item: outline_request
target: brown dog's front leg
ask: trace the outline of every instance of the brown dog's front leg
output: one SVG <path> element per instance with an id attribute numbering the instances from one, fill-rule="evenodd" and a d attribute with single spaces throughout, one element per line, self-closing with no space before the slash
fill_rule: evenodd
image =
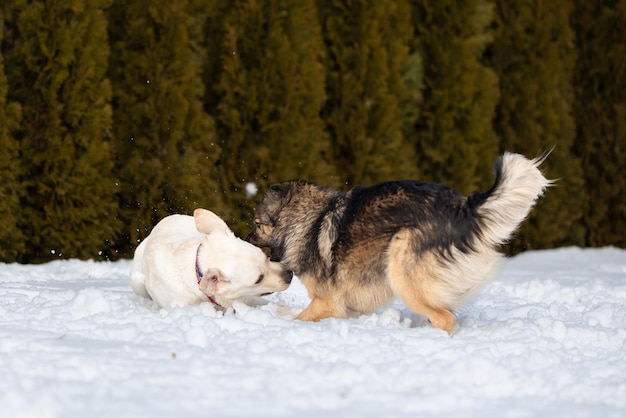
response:
<path id="1" fill-rule="evenodd" d="M 441 329 L 445 331 L 450 335 L 454 329 L 456 325 L 456 319 L 454 315 L 448 310 L 442 309 L 437 310 L 433 310 L 428 314 L 428 318 L 431 323 L 433 327 Z"/>
<path id="2" fill-rule="evenodd" d="M 345 318 L 346 316 L 345 310 L 335 304 L 332 300 L 317 298 L 313 298 L 308 307 L 303 310 L 297 317 L 296 320 L 307 321 L 311 321 L 316 322 L 326 318 L 334 317 L 337 318 Z"/>

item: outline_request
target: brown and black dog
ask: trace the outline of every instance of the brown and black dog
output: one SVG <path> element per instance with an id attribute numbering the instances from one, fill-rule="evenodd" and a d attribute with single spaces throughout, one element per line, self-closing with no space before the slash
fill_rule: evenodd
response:
<path id="1" fill-rule="evenodd" d="M 299 180 L 271 185 L 255 212 L 255 227 L 246 239 L 257 246 L 270 248 L 272 261 L 279 261 L 297 274 L 306 288 L 312 301 L 297 319 L 315 321 L 330 317 L 345 317 L 349 310 L 366 314 L 391 302 L 396 295 L 412 310 L 427 317 L 433 326 L 451 333 L 457 321 L 452 312 L 499 273 L 503 257 L 497 250 L 498 246 L 507 241 L 552 181 L 546 179 L 538 168 L 546 157 L 530 160 L 519 154 L 506 153 L 495 162 L 495 183 L 489 191 L 466 196 L 444 185 L 417 181 L 395 181 L 382 183 L 369 187 L 357 187 L 345 192 Z"/>

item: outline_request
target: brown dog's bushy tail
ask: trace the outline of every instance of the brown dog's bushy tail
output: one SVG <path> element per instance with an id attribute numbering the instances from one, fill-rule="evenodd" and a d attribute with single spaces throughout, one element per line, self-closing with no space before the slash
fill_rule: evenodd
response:
<path id="1" fill-rule="evenodd" d="M 538 168 L 550 153 L 531 160 L 519 154 L 506 152 L 497 159 L 494 165 L 496 179 L 492 188 L 485 193 L 478 193 L 471 196 L 468 203 L 474 206 L 482 222 L 481 237 L 484 242 L 491 245 L 498 245 L 507 242 L 513 233 L 528 214 L 546 188 L 553 185 L 554 181 L 546 179 Z"/>

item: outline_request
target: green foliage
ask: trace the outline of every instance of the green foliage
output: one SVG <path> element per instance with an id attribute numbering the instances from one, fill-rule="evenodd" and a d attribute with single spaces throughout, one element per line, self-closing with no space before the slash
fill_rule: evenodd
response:
<path id="1" fill-rule="evenodd" d="M 504 149 L 533 157 L 555 146 L 544 166 L 547 177 L 559 180 L 540 202 L 508 248 L 509 252 L 563 245 L 626 245 L 626 96 L 626 0 L 595 1 L 571 0 L 508 2 L 501 0 L 300 0 L 175 0 L 161 3 L 145 0 L 6 0 L 0 9 L 0 261 L 38 262 L 58 258 L 125 258 L 163 216 L 205 207 L 223 217 L 240 236 L 249 230 L 254 207 L 269 184 L 298 177 L 342 188 L 398 178 L 413 178 L 444 183 L 467 193 L 491 186 L 490 165 Z M 261 193 L 246 196 L 246 183 L 255 183 Z"/>
<path id="2" fill-rule="evenodd" d="M 400 178 L 414 178 L 417 173 L 417 161 L 411 144 L 404 134 L 405 130 L 411 127 L 415 119 L 421 79 L 419 56 L 409 56 L 409 45 L 412 35 L 410 6 L 406 0 L 382 1 L 368 0 L 349 1 L 341 0 L 324 0 L 319 2 L 325 41 L 328 48 L 327 69 L 327 85 L 328 99 L 325 104 L 323 114 L 332 138 L 334 160 L 341 169 L 344 182 L 350 186 Z"/>
<path id="3" fill-rule="evenodd" d="M 467 193 L 487 187 L 493 181 L 488 168 L 496 157 L 498 150 L 498 138 L 494 132 L 492 123 L 499 94 L 497 77 L 493 70 L 484 65 L 481 60 L 484 50 L 492 40 L 488 28 L 492 21 L 493 12 L 491 4 L 484 0 L 471 0 L 460 2 L 452 0 L 433 1 L 427 0 L 413 0 L 414 10 L 413 16 L 415 31 L 414 47 L 422 57 L 424 65 L 424 96 L 414 136 L 420 161 L 420 174 L 423 179 L 445 183 Z"/>
<path id="4" fill-rule="evenodd" d="M 492 64 L 500 79 L 501 97 L 495 122 L 496 129 L 501 138 L 501 149 L 520 153 L 533 157 L 553 147 L 554 151 L 546 161 L 544 171 L 548 178 L 559 179 L 557 186 L 548 190 L 529 219 L 524 223 L 510 249 L 514 253 L 521 249 L 544 248 L 559 243 L 583 244 L 584 231 L 579 222 L 582 215 L 581 203 L 586 197 L 582 182 L 583 176 L 580 160 L 573 155 L 571 150 L 575 139 L 575 122 L 572 116 L 573 91 L 572 80 L 575 59 L 574 34 L 569 23 L 573 6 L 571 0 L 519 2 L 496 1 L 497 27 L 491 55 Z"/>
<path id="5" fill-rule="evenodd" d="M 106 243 L 113 238 L 116 224 L 108 218 L 117 211 L 109 138 L 111 126 L 110 86 L 105 74 L 109 51 L 107 47 L 106 24 L 102 9 L 106 5 L 104 1 L 72 0 L 64 3 L 35 1 L 18 4 L 17 37 L 11 54 L 12 66 L 7 73 L 12 87 L 10 96 L 21 103 L 23 112 L 21 128 L 16 135 L 20 141 L 22 169 L 21 180 L 23 191 L 21 203 L 22 209 L 20 225 L 29 240 L 29 248 L 22 261 L 44 261 L 53 257 L 98 258 L 106 249 Z"/>
<path id="6" fill-rule="evenodd" d="M 2 179 L 0 186 L 0 231 L 0 260 L 7 261 L 16 261 L 19 255 L 25 251 L 25 238 L 19 226 L 19 219 L 20 209 L 19 200 L 20 186 L 18 181 L 20 168 L 18 156 L 18 144 L 12 135 L 19 125 L 21 114 L 21 108 L 18 103 L 6 101 L 8 87 L 4 69 L 4 62 L 3 57 L 0 53 L 0 179 Z M 0 8 L 0 44 L 3 40 L 4 18 Z"/>
<path id="7" fill-rule="evenodd" d="M 222 212 L 221 195 L 217 190 L 215 162 L 219 155 L 219 149 L 212 119 L 204 112 L 202 100 L 204 89 L 201 77 L 204 57 L 201 50 L 204 15 L 186 0 L 161 3 L 143 0 L 121 1 L 114 2 L 109 11 L 109 27 L 112 49 L 109 74 L 113 84 L 113 99 L 115 104 L 114 127 L 116 170 L 120 178 L 120 205 L 119 218 L 125 227 L 116 245 L 123 255 L 130 255 L 130 250 L 149 233 L 156 222 L 172 213 L 191 213 L 195 207 L 205 207 L 218 213 Z"/>
<path id="8" fill-rule="evenodd" d="M 262 191 L 271 183 L 286 179 L 306 177 L 311 180 L 325 183 L 332 182 L 334 171 L 328 150 L 329 145 L 319 113 L 324 101 L 324 70 L 321 63 L 323 48 L 313 0 L 294 2 L 283 0 L 268 2 L 240 0 L 234 2 L 216 18 L 211 20 L 215 26 L 211 30 L 219 37 L 212 42 L 219 42 L 221 52 L 219 57 L 220 69 L 213 75 L 217 81 L 214 88 L 220 99 L 216 107 L 210 110 L 216 115 L 222 152 L 219 161 L 222 187 L 232 214 L 228 220 L 239 233 L 249 230 L 255 201 L 246 195 L 244 190 L 246 182 L 255 182 Z"/>
<path id="9" fill-rule="evenodd" d="M 596 2 L 575 0 L 576 9 L 573 21 L 577 33 L 578 59 L 576 65 L 574 81 L 576 96 L 574 103 L 574 114 L 577 121 L 578 133 L 575 146 L 576 154 L 583 161 L 585 189 L 590 196 L 583 206 L 583 223 L 586 228 L 585 245 L 593 246 L 612 245 L 626 247 L 626 177 L 623 172 L 626 167 L 626 0 Z"/>

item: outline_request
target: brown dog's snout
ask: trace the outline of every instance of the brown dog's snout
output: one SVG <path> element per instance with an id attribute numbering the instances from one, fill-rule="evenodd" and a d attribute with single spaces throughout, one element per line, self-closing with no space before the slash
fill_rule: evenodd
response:
<path id="1" fill-rule="evenodd" d="M 252 243 L 254 245 L 256 245 L 255 242 L 257 238 L 254 230 L 253 230 L 245 237 L 245 241 Z"/>
<path id="2" fill-rule="evenodd" d="M 286 284 L 290 284 L 292 281 L 294 273 L 290 270 L 286 270 L 283 275 L 283 279 Z"/>

